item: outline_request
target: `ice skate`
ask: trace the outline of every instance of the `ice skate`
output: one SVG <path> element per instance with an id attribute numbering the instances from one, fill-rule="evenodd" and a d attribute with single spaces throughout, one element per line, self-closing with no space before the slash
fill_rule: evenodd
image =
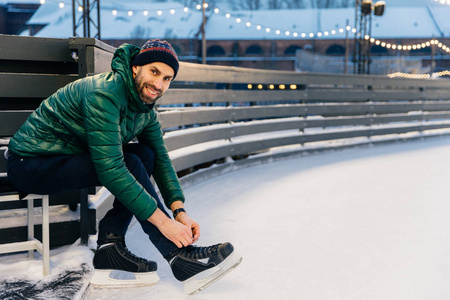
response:
<path id="1" fill-rule="evenodd" d="M 234 251 L 234 247 L 229 243 L 224 243 L 206 247 L 190 246 L 178 249 L 171 253 L 166 258 L 170 265 L 175 278 L 184 283 L 184 292 L 191 295 L 202 290 L 221 278 L 235 268 L 242 261 L 242 257 Z"/>
<path id="2" fill-rule="evenodd" d="M 106 240 L 99 241 L 99 245 L 94 257 L 93 262 L 95 270 L 90 282 L 93 287 L 117 287 L 115 288 L 146 286 L 152 285 L 158 282 L 159 278 L 156 272 L 157 268 L 156 262 L 144 259 L 136 256 L 129 251 L 125 244 L 124 237 L 109 234 Z"/>

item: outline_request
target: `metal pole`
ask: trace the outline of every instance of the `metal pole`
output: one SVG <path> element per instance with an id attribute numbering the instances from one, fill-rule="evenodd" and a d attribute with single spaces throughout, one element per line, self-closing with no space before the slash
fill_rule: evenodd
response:
<path id="1" fill-rule="evenodd" d="M 431 47 L 431 58 L 430 71 L 430 75 L 432 75 L 433 74 L 436 63 L 435 62 L 435 52 L 434 41 L 434 37 L 433 35 L 432 40 L 433 42 L 430 47 Z"/>
<path id="2" fill-rule="evenodd" d="M 347 74 L 348 70 L 349 51 L 349 34 L 347 29 L 349 25 L 349 19 L 346 20 L 346 24 L 345 31 L 346 29 L 345 44 L 345 58 L 344 73 Z"/>
<path id="3" fill-rule="evenodd" d="M 357 34 L 359 31 L 358 22 L 359 0 L 355 0 L 355 27 L 356 29 L 354 37 L 354 42 L 353 49 L 354 47 L 353 54 L 353 63 L 354 68 L 353 73 L 356 74 L 357 72 L 357 68 L 358 64 L 359 64 L 357 60 L 358 44 Z"/>
<path id="4" fill-rule="evenodd" d="M 87 0 L 83 0 L 83 9 L 82 13 L 83 27 L 83 37 L 87 37 L 87 25 L 88 21 L 87 18 L 87 14 L 86 14 L 88 9 L 87 8 Z"/>
<path id="5" fill-rule="evenodd" d="M 206 18 L 205 9 L 206 11 L 205 4 L 205 0 L 203 0 L 202 3 L 202 15 L 203 19 L 202 24 L 202 63 L 205 64 L 206 64 L 206 39 L 205 32 Z"/>
<path id="6" fill-rule="evenodd" d="M 100 41 L 101 37 L 101 36 L 100 32 L 101 34 L 100 18 L 100 0 L 97 0 L 97 37 Z"/>
<path id="7" fill-rule="evenodd" d="M 369 33 L 368 31 L 369 38 L 367 41 L 367 74 L 370 74 L 371 56 L 371 42 L 370 40 L 372 36 L 371 37 L 372 21 L 372 13 L 371 11 L 369 18 Z"/>
<path id="8" fill-rule="evenodd" d="M 86 5 L 85 10 L 86 8 L 86 12 L 85 17 L 86 15 L 85 21 L 85 25 L 87 32 L 87 36 L 85 34 L 85 38 L 86 37 L 91 37 L 90 29 L 91 25 L 90 10 L 90 0 L 84 0 L 86 1 Z"/>
<path id="9" fill-rule="evenodd" d="M 76 37 L 76 4 L 75 6 L 76 0 L 72 0 L 72 15 L 73 23 L 72 21 L 73 25 L 73 37 Z"/>

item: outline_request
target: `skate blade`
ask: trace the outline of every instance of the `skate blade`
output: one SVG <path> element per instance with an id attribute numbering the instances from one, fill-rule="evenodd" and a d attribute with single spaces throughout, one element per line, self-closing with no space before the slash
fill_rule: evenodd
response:
<path id="1" fill-rule="evenodd" d="M 90 281 L 90 285 L 94 287 L 103 288 L 115 288 L 134 287 L 138 287 L 149 286 L 155 284 L 159 281 L 159 277 L 156 272 L 135 272 L 137 273 L 123 271 L 119 270 L 95 270 L 93 275 Z"/>
<path id="2" fill-rule="evenodd" d="M 233 253 L 217 266 L 214 268 L 218 268 L 218 270 L 206 277 L 202 279 L 197 279 L 204 273 L 208 272 L 209 270 L 200 273 L 192 278 L 185 281 L 184 284 L 184 290 L 186 294 L 193 295 L 197 293 L 206 288 L 217 281 L 237 267 L 242 261 L 242 256 L 233 252 Z"/>

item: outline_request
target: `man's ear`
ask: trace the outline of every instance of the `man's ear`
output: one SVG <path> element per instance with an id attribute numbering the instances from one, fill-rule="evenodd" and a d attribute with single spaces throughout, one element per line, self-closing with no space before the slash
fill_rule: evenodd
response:
<path id="1" fill-rule="evenodd" d="M 133 78 L 135 78 L 138 71 L 138 67 L 140 66 L 133 65 L 132 68 Z"/>

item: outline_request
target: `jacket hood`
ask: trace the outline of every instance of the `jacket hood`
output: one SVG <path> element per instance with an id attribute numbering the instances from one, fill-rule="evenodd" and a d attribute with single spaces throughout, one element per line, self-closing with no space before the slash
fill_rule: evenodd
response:
<path id="1" fill-rule="evenodd" d="M 135 86 L 132 71 L 131 63 L 136 55 L 140 52 L 140 48 L 134 45 L 127 44 L 123 44 L 117 48 L 115 52 L 111 63 L 111 67 L 114 73 L 118 74 L 122 78 L 125 83 L 127 90 L 128 100 L 130 107 L 137 111 L 144 112 L 149 112 L 151 108 L 146 105 L 142 101 L 139 96 Z"/>

